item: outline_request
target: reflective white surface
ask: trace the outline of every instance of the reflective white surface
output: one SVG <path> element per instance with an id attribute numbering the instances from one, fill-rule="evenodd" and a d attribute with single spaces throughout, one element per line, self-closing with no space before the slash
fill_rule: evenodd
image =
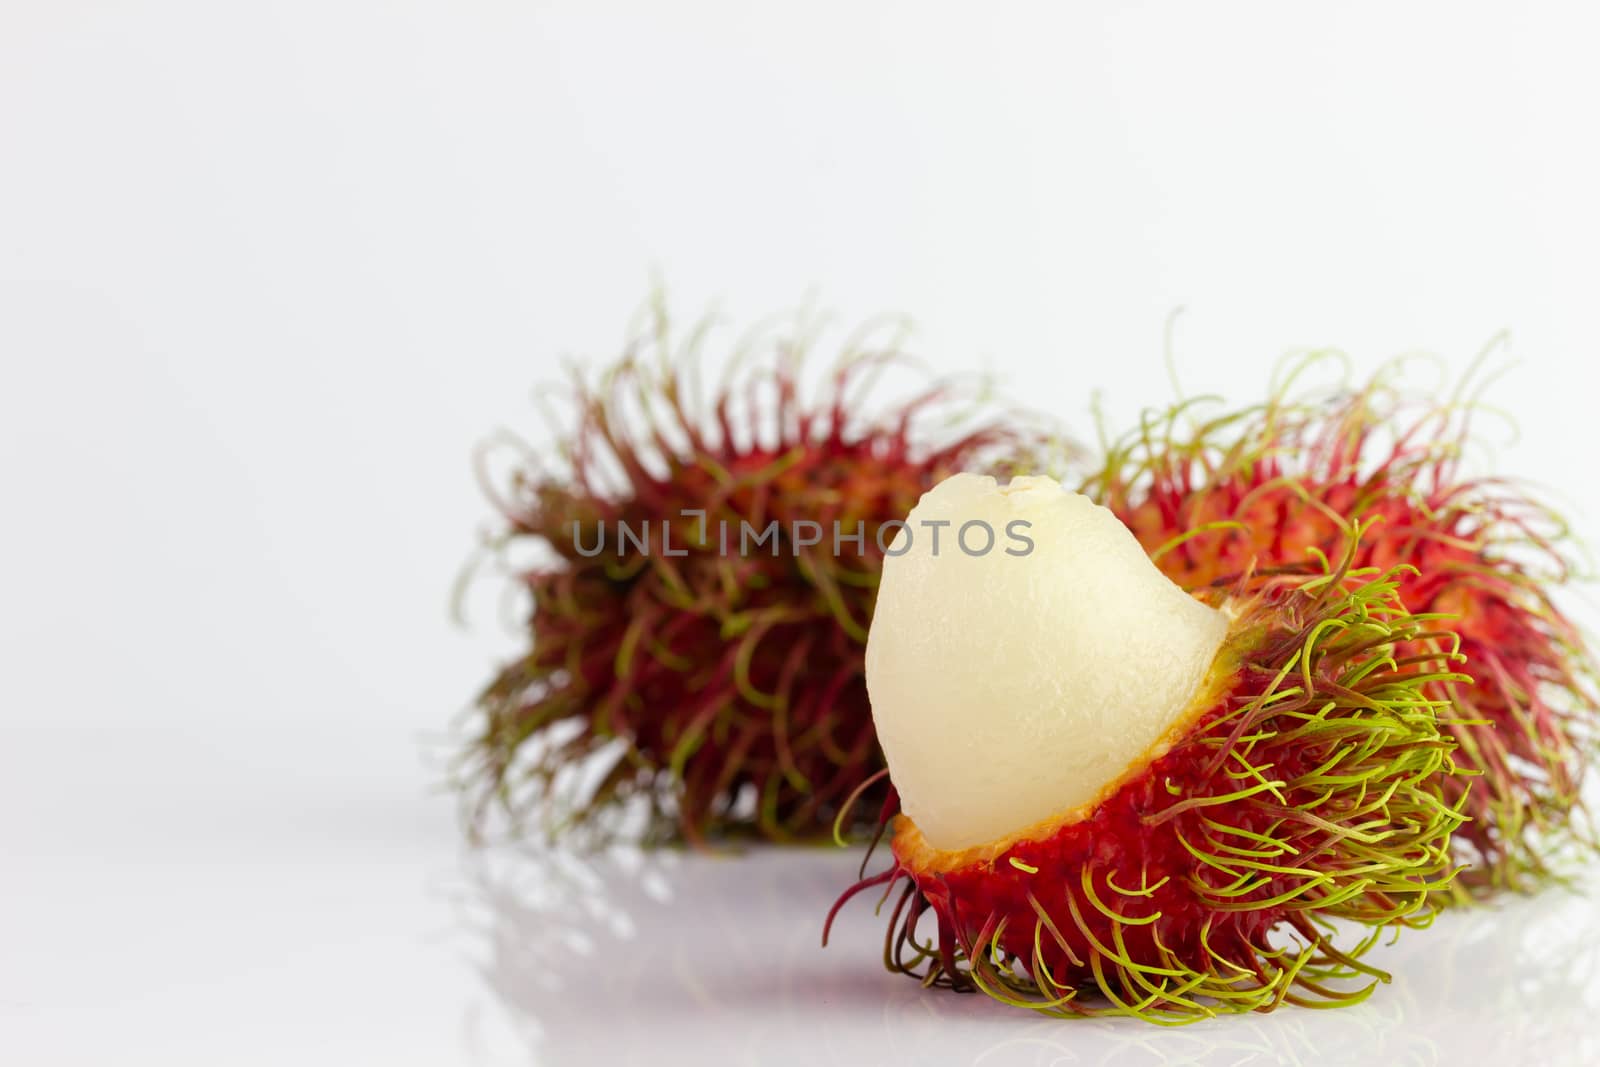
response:
<path id="1" fill-rule="evenodd" d="M 1563 892 L 1443 919 L 1375 955 L 1396 977 L 1362 1006 L 1338 1011 L 1286 1010 L 1168 1030 L 1131 1021 L 1069 1022 L 1033 1016 L 977 997 L 926 989 L 880 968 L 881 925 L 864 895 L 842 913 L 829 948 L 818 946 L 822 917 L 859 862 L 856 851 L 755 849 L 737 857 L 623 850 L 601 857 L 522 849 L 463 850 L 438 798 L 322 792 L 311 773 L 300 790 L 283 788 L 281 754 L 295 739 L 260 735 L 229 756 L 186 735 L 7 731 L 0 759 L 5 863 L 0 921 L 0 1060 L 21 1064 L 821 1064 L 1325 1064 L 1590 1064 L 1600 1061 L 1600 913 L 1592 899 Z M 59 768 L 73 766 L 95 789 L 68 788 Z"/>

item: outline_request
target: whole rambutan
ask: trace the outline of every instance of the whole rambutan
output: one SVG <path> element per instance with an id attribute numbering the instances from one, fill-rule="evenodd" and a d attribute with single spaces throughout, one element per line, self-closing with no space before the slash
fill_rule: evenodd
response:
<path id="1" fill-rule="evenodd" d="M 1114 514 L 1046 478 L 995 479 L 963 474 L 929 491 L 910 515 L 910 527 L 1018 526 L 1031 551 L 974 555 L 915 541 L 886 561 L 866 658 L 867 683 L 901 812 L 892 818 L 892 865 L 848 890 L 834 907 L 877 885 L 895 897 L 885 947 L 886 964 L 933 984 L 981 990 L 1004 1001 L 1064 1015 L 1124 1014 L 1170 1023 L 1294 1002 L 1341 1003 L 1362 999 L 1384 975 L 1360 958 L 1384 931 L 1431 918 L 1430 887 L 1450 878 L 1449 837 L 1462 818 L 1443 793 L 1454 767 L 1430 684 L 1451 678 L 1451 652 L 1396 599 L 1394 576 L 1350 570 L 1348 557 L 1321 574 L 1251 576 L 1192 597 L 1162 575 Z M 1352 935 L 1336 919 L 1371 927 Z"/>
<path id="2" fill-rule="evenodd" d="M 1249 570 L 1314 570 L 1352 550 L 1355 566 L 1395 570 L 1400 601 L 1411 611 L 1449 616 L 1441 625 L 1457 633 L 1470 682 L 1431 682 L 1430 699 L 1453 704 L 1446 727 L 1459 745 L 1458 762 L 1476 776 L 1450 779 L 1451 802 L 1461 799 L 1470 821 L 1456 837 L 1458 860 L 1469 868 L 1453 885 L 1456 894 L 1504 888 L 1527 891 L 1560 874 L 1550 855 L 1593 840 L 1581 808 L 1581 783 L 1597 748 L 1594 661 L 1579 631 L 1554 604 L 1550 593 L 1572 574 L 1560 519 L 1514 481 L 1469 475 L 1463 465 L 1474 405 L 1420 400 L 1397 387 L 1388 371 L 1361 388 L 1297 401 L 1291 397 L 1294 374 L 1261 407 L 1203 420 L 1193 404 L 1146 418 L 1141 428 L 1110 449 L 1103 468 L 1083 489 L 1121 517 L 1169 578 L 1190 589 L 1226 583 Z M 1356 545 L 1348 534 L 1355 523 L 1365 531 Z"/>
<path id="3" fill-rule="evenodd" d="M 509 567 L 530 600 L 526 651 L 500 671 L 478 698 L 460 770 L 473 831 L 482 834 L 492 816 L 521 831 L 536 812 L 551 832 L 594 823 L 593 814 L 644 797 L 653 830 L 692 839 L 751 830 L 772 839 L 824 834 L 848 793 L 881 766 L 862 677 L 862 654 L 884 551 L 898 523 L 923 491 L 949 473 L 988 462 L 1021 438 L 1017 430 L 983 417 L 980 390 L 945 381 L 919 383 L 916 396 L 876 405 L 870 394 L 882 370 L 901 362 L 903 333 L 881 324 L 858 332 L 809 400 L 804 395 L 802 356 L 811 339 L 804 319 L 793 333 L 757 332 L 742 344 L 708 402 L 699 396 L 699 355 L 708 334 L 703 323 L 676 352 L 658 304 L 634 349 L 596 379 L 575 370 L 567 391 L 576 423 L 559 437 L 553 465 L 528 448 L 507 489 L 491 492 L 505 524 L 490 539 L 498 551 L 532 544 L 543 552 L 537 562 Z M 581 781 L 573 797 L 557 798 L 562 775 Z"/>

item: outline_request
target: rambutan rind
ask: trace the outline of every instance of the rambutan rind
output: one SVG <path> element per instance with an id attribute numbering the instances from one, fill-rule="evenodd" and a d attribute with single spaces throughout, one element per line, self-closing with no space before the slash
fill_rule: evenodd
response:
<path id="1" fill-rule="evenodd" d="M 1518 482 L 1471 476 L 1462 466 L 1474 406 L 1468 401 L 1423 402 L 1395 387 L 1382 372 L 1360 389 L 1297 401 L 1291 393 L 1298 367 L 1262 406 L 1204 419 L 1195 403 L 1147 416 L 1141 428 L 1109 448 L 1104 464 L 1082 490 L 1118 514 L 1169 578 L 1191 589 L 1229 580 L 1248 569 L 1306 569 L 1345 552 L 1351 522 L 1368 528 L 1357 550 L 1357 566 L 1399 567 L 1399 596 L 1410 610 L 1449 616 L 1443 625 L 1457 634 L 1472 683 L 1435 683 L 1429 696 L 1452 706 L 1447 716 L 1462 766 L 1478 773 L 1469 795 L 1463 780 L 1448 785 L 1472 820 L 1456 838 L 1457 856 L 1468 869 L 1452 885 L 1455 899 L 1500 889 L 1528 891 L 1562 877 L 1562 855 L 1596 848 L 1595 830 L 1583 807 L 1582 782 L 1600 754 L 1600 716 L 1595 659 L 1581 632 L 1554 603 L 1551 595 L 1573 575 L 1565 523 Z"/>
<path id="2" fill-rule="evenodd" d="M 1464 680 L 1449 667 L 1455 657 L 1429 618 L 1409 614 L 1396 598 L 1398 575 L 1340 570 L 1319 575 L 1252 578 L 1231 590 L 1236 623 L 1188 717 L 1093 805 L 986 845 L 951 853 L 931 848 L 905 816 L 893 817 L 892 866 L 848 889 L 829 914 L 824 937 L 840 907 L 859 892 L 883 885 L 885 902 L 896 892 L 884 948 L 885 965 L 933 985 L 979 990 L 1007 1003 L 1064 1016 L 1130 1015 L 1157 1022 L 1182 1023 L 1224 1013 L 1270 1010 L 1283 1003 L 1334 1005 L 1360 1001 L 1387 975 L 1360 959 L 1385 930 L 1426 925 L 1435 911 L 1431 892 L 1451 878 L 1450 836 L 1464 818 L 1443 787 L 1455 775 L 1452 740 L 1439 730 L 1436 685 Z M 1371 927 L 1351 939 L 1340 920 Z M 1004 789 L 1003 768 L 973 768 L 992 777 Z"/>
<path id="3" fill-rule="evenodd" d="M 814 324 L 802 318 L 794 334 L 756 334 L 735 352 L 722 385 L 701 401 L 698 358 L 708 332 L 704 323 L 676 350 L 658 304 L 637 347 L 598 377 L 575 371 L 566 393 L 576 424 L 559 438 L 554 465 L 527 449 L 508 489 L 488 490 L 504 521 L 489 541 L 494 552 L 532 543 L 544 551 L 541 561 L 509 568 L 530 600 L 527 652 L 505 666 L 479 696 L 457 773 L 472 833 L 523 832 L 535 818 L 553 835 L 596 826 L 598 814 L 643 798 L 653 834 L 689 838 L 750 832 L 775 840 L 825 835 L 846 796 L 882 765 L 862 678 L 862 652 L 882 563 L 885 524 L 900 521 L 924 491 L 955 470 L 993 468 L 1020 450 L 1025 431 L 988 416 L 981 391 L 949 381 L 927 383 L 912 397 L 870 409 L 872 385 L 886 367 L 902 362 L 903 331 L 870 326 L 851 338 L 814 399 L 802 397 L 801 364 Z M 650 550 L 622 540 L 618 527 L 652 532 Z M 746 551 L 745 524 L 759 537 L 774 523 L 778 533 Z M 803 544 L 798 529 L 821 531 L 821 543 Z M 557 796 L 568 778 L 580 781 L 574 797 Z M 831 544 L 836 522 L 846 541 Z"/>

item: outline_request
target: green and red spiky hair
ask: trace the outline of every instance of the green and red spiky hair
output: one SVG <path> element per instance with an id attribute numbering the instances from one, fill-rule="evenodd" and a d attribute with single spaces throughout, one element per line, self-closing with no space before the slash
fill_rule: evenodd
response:
<path id="1" fill-rule="evenodd" d="M 862 681 L 862 651 L 882 559 L 878 541 L 882 524 L 901 518 L 923 490 L 946 474 L 1003 454 L 1022 432 L 983 415 L 981 391 L 949 381 L 923 382 L 911 398 L 873 405 L 870 394 L 884 369 L 902 362 L 903 329 L 875 323 L 858 331 L 811 401 L 802 396 L 802 353 L 813 340 L 803 319 L 793 334 L 753 333 L 728 362 L 726 377 L 707 404 L 700 400 L 698 357 L 710 323 L 698 325 L 676 353 L 658 304 L 640 341 L 596 381 L 575 370 L 565 396 L 575 408 L 575 426 L 560 437 L 556 469 L 544 470 L 528 448 L 506 491 L 489 491 L 505 524 L 490 540 L 494 549 L 533 544 L 544 551 L 540 563 L 510 568 L 531 600 L 526 651 L 503 668 L 478 698 L 460 771 L 472 831 L 482 836 L 491 817 L 518 833 L 536 813 L 550 832 L 573 828 L 634 798 L 645 797 L 653 832 L 693 839 L 752 831 L 773 840 L 825 835 L 844 797 L 882 765 Z M 572 798 L 556 798 L 558 779 L 609 760 Z M 844 539 L 835 553 L 834 522 Z"/>
<path id="2" fill-rule="evenodd" d="M 1294 373 L 1259 407 L 1203 420 L 1189 404 L 1146 419 L 1142 427 L 1113 447 L 1084 490 L 1120 516 L 1168 576 L 1191 589 L 1225 581 L 1252 568 L 1295 570 L 1344 554 L 1350 521 L 1365 526 L 1355 565 L 1399 569 L 1399 597 L 1413 612 L 1445 614 L 1458 637 L 1472 684 L 1434 683 L 1429 697 L 1455 703 L 1450 730 L 1460 746 L 1458 760 L 1478 777 L 1451 780 L 1448 787 L 1472 819 L 1457 836 L 1458 856 L 1470 869 L 1456 880 L 1457 894 L 1505 888 L 1527 891 L 1560 874 L 1549 855 L 1593 840 L 1581 808 L 1581 784 L 1597 749 L 1594 661 L 1580 632 L 1553 603 L 1551 593 L 1573 574 L 1562 522 L 1517 482 L 1469 474 L 1462 465 L 1474 404 L 1421 402 L 1380 373 L 1364 387 L 1297 401 L 1291 398 Z"/>
<path id="3" fill-rule="evenodd" d="M 1455 773 L 1452 741 L 1441 733 L 1435 683 L 1452 679 L 1453 654 L 1427 619 L 1410 614 L 1399 601 L 1396 574 L 1349 570 L 1349 555 L 1338 568 L 1314 575 L 1254 575 L 1198 596 L 1225 609 L 1228 634 L 1189 702 L 1166 734 L 1102 787 L 1092 802 L 966 848 L 937 848 L 891 796 L 883 809 L 892 834 L 890 867 L 862 879 L 835 902 L 824 929 L 853 895 L 881 887 L 880 907 L 893 899 L 884 946 L 885 965 L 931 985 L 979 990 L 1007 1003 L 1064 1016 L 1124 1015 L 1177 1024 L 1226 1013 L 1270 1010 L 1284 1003 L 1330 1006 L 1363 1000 L 1386 975 L 1361 959 L 1386 930 L 1425 925 L 1435 912 L 1431 889 L 1451 877 L 1450 836 L 1462 818 L 1444 788 Z M 1018 776 L 1005 768 L 973 765 L 976 792 L 954 781 L 943 792 L 988 800 Z M 903 677 L 868 653 L 875 714 L 893 709 Z M 1144 669 L 1119 686 L 1105 730 L 1124 731 Z M 897 785 L 909 746 L 879 722 Z M 986 731 L 994 709 L 973 709 L 974 731 Z M 1051 672 L 1051 658 L 1030 653 L 1030 669 Z M 934 728 L 939 714 L 911 712 Z M 1136 630 L 1122 629 L 1115 640 L 1135 640 Z M 892 625 L 882 604 L 876 626 Z"/>

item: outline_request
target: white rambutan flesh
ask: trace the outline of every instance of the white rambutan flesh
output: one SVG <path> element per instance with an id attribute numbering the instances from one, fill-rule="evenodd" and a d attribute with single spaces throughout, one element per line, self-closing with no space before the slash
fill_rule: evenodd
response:
<path id="1" fill-rule="evenodd" d="M 1191 597 L 1159 572 L 1135 538 L 1110 511 L 1044 477 L 1019 477 L 1002 487 L 993 477 L 957 473 L 925 493 L 898 534 L 885 561 L 865 662 L 873 718 L 903 810 L 933 847 L 950 851 L 1003 840 L 1037 824 L 1094 804 L 1127 773 L 1148 761 L 1189 710 L 1229 629 L 1229 617 Z"/>

